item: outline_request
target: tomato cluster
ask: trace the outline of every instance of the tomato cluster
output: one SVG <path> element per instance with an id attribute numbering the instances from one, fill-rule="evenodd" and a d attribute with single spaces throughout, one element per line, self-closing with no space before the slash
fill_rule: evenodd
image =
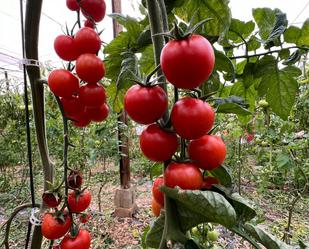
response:
<path id="1" fill-rule="evenodd" d="M 132 86 L 125 95 L 124 106 L 127 113 L 134 121 L 140 124 L 148 125 L 140 135 L 140 148 L 144 155 L 149 159 L 156 162 L 166 162 L 167 166 L 162 177 L 155 179 L 152 190 L 153 195 L 152 208 L 154 215 L 159 216 L 161 207 L 164 207 L 164 196 L 158 186 L 165 185 L 172 188 L 177 186 L 183 189 L 190 190 L 210 189 L 213 184 L 219 184 L 218 179 L 206 175 L 211 175 L 211 170 L 221 166 L 226 156 L 225 144 L 220 137 L 209 134 L 214 124 L 215 118 L 215 113 L 212 107 L 203 100 L 190 94 L 179 99 L 171 108 L 170 121 L 161 126 L 162 122 L 158 122 L 168 111 L 168 96 L 160 86 L 146 82 L 144 85 L 140 84 Z M 213 48 L 207 39 L 199 35 L 193 34 L 178 40 L 170 40 L 162 50 L 160 60 L 161 68 L 169 83 L 188 92 L 204 83 L 213 71 L 215 59 Z"/>
<path id="2" fill-rule="evenodd" d="M 53 70 L 48 77 L 48 84 L 50 89 L 56 96 L 60 97 L 61 102 L 65 115 L 68 119 L 73 120 L 73 125 L 77 127 L 84 127 L 90 124 L 91 121 L 96 122 L 103 122 L 107 117 L 110 109 L 106 103 L 106 93 L 104 88 L 99 82 L 105 75 L 105 67 L 103 62 L 97 55 L 101 47 L 101 39 L 95 28 L 95 24 L 104 18 L 106 8 L 104 0 L 67 0 L 66 3 L 68 8 L 73 11 L 80 11 L 86 17 L 85 26 L 80 28 L 74 36 L 68 35 L 61 35 L 57 36 L 54 42 L 54 49 L 58 56 L 63 60 L 70 61 L 70 66 L 75 60 L 75 73 L 71 72 L 74 70 L 60 69 Z"/>
<path id="3" fill-rule="evenodd" d="M 61 195 L 59 193 L 59 186 L 53 191 L 44 193 L 42 198 L 44 203 L 47 207 L 52 208 L 52 210 L 45 213 L 42 220 L 42 224 L 41 228 L 42 234 L 45 238 L 52 240 L 60 239 L 64 236 L 60 244 L 62 249 L 65 248 L 90 248 L 91 238 L 89 232 L 83 229 L 79 229 L 73 226 L 73 215 L 76 215 L 81 223 L 85 223 L 90 219 L 90 215 L 86 213 L 82 213 L 89 207 L 91 200 L 91 193 L 85 189 L 81 189 L 83 181 L 82 174 L 78 171 L 72 170 L 67 178 L 67 184 L 70 190 L 66 199 L 59 210 L 58 207 L 62 201 Z M 71 233 L 67 232 L 71 229 Z"/>

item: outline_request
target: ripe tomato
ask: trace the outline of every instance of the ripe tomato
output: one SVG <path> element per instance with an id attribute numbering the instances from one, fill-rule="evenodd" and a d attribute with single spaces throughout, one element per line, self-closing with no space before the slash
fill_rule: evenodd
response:
<path id="1" fill-rule="evenodd" d="M 154 216 L 158 217 L 160 214 L 160 212 L 162 208 L 162 206 L 153 198 L 151 203 L 152 211 L 154 215 Z"/>
<path id="2" fill-rule="evenodd" d="M 101 46 L 101 40 L 99 36 L 96 32 L 96 31 L 91 28 L 87 27 L 82 27 L 76 34 L 74 40 L 75 40 L 75 44 L 78 50 L 79 54 L 80 55 L 86 53 L 96 54 L 99 50 Z"/>
<path id="3" fill-rule="evenodd" d="M 216 184 L 220 184 L 220 182 L 217 178 L 210 176 L 208 176 L 204 178 L 203 183 L 201 188 L 204 189 L 202 188 L 207 189 L 211 189 L 212 185 Z"/>
<path id="4" fill-rule="evenodd" d="M 203 177 L 201 172 L 197 166 L 195 164 L 191 163 L 179 163 L 173 162 L 169 164 L 164 173 L 164 177 L 165 185 L 169 187 L 173 188 L 176 186 L 178 186 L 183 189 L 190 190 L 200 189 L 202 185 L 203 181 Z"/>
<path id="5" fill-rule="evenodd" d="M 85 106 L 98 107 L 104 104 L 106 100 L 106 95 L 105 90 L 103 86 L 99 84 L 87 84 L 80 87 L 79 96 L 81 101 Z"/>
<path id="6" fill-rule="evenodd" d="M 79 91 L 79 82 L 78 80 L 72 73 L 67 70 L 63 69 L 56 69 L 51 72 L 48 78 L 48 84 L 50 89 L 56 96 L 63 97 L 70 97 L 73 95 L 77 94 Z"/>
<path id="7" fill-rule="evenodd" d="M 76 61 L 76 72 L 79 78 L 84 81 L 88 83 L 96 83 L 104 77 L 105 73 L 105 69 L 103 61 L 98 57 L 94 54 L 87 53 L 79 56 Z"/>
<path id="8" fill-rule="evenodd" d="M 90 119 L 85 111 L 85 108 L 84 111 L 80 114 L 71 118 L 74 120 L 72 124 L 77 127 L 82 128 L 87 126 L 91 123 L 91 119 Z"/>
<path id="9" fill-rule="evenodd" d="M 176 102 L 172 109 L 171 118 L 172 124 L 177 134 L 186 139 L 196 139 L 204 135 L 212 128 L 215 118 L 215 114 L 211 106 L 207 103 L 201 100 L 187 97 L 180 100 Z"/>
<path id="10" fill-rule="evenodd" d="M 69 187 L 74 189 L 79 188 L 80 188 L 83 182 L 83 177 L 81 172 L 77 170 L 71 170 L 67 179 L 68 183 L 68 185 Z"/>
<path id="11" fill-rule="evenodd" d="M 103 121 L 108 117 L 109 111 L 108 105 L 105 102 L 104 104 L 98 107 L 86 107 L 85 111 L 90 119 L 93 121 L 97 122 L 101 122 Z"/>
<path id="12" fill-rule="evenodd" d="M 80 229 L 77 236 L 75 237 L 71 237 L 71 235 L 67 234 L 63 239 L 60 244 L 61 245 L 61 249 L 89 249 L 91 244 L 91 237 L 89 232 L 83 229 Z"/>
<path id="13" fill-rule="evenodd" d="M 52 240 L 58 239 L 65 235 L 71 227 L 72 221 L 71 217 L 68 213 L 64 214 L 64 222 L 54 216 L 50 213 L 45 213 L 47 214 L 44 214 L 42 223 L 41 227 L 42 235 L 46 238 Z"/>
<path id="14" fill-rule="evenodd" d="M 86 21 L 85 19 L 84 26 L 84 27 L 88 27 L 94 29 L 95 25 L 95 24 L 92 20 L 88 19 Z"/>
<path id="15" fill-rule="evenodd" d="M 198 35 L 192 35 L 187 38 L 180 40 L 172 40 L 167 43 L 162 50 L 160 59 L 162 71 L 163 71 L 168 81 L 174 85 L 179 88 L 188 89 L 192 89 L 197 87 L 207 80 L 211 73 L 214 67 L 215 59 L 214 52 L 212 46 L 207 39 L 202 36 Z"/>
<path id="16" fill-rule="evenodd" d="M 159 206 L 164 206 L 164 195 L 159 189 L 160 186 L 164 185 L 164 181 L 163 177 L 160 177 L 155 179 L 153 184 L 152 191 L 153 197 L 157 203 L 158 202 L 161 205 Z"/>
<path id="17" fill-rule="evenodd" d="M 210 170 L 214 169 L 218 167 L 224 162 L 226 155 L 226 148 L 224 143 L 220 137 L 219 136 L 211 135 L 206 135 L 196 140 L 192 140 L 189 145 L 188 150 L 190 158 L 197 163 L 198 166 L 203 169 Z"/>
<path id="18" fill-rule="evenodd" d="M 82 113 L 84 109 L 84 105 L 81 102 L 79 97 L 77 96 L 73 96 L 69 97 L 64 97 L 60 99 L 61 103 L 62 103 L 63 109 L 65 113 L 66 117 L 71 118 L 77 116 Z"/>
<path id="19" fill-rule="evenodd" d="M 96 22 L 100 22 L 104 18 L 106 10 L 106 5 L 104 0 L 82 0 L 80 1 L 80 5 L 82 8 L 82 12 L 85 17 L 91 19 L 91 18 Z"/>
<path id="20" fill-rule="evenodd" d="M 79 54 L 77 48 L 76 43 L 73 37 L 66 35 L 58 35 L 54 41 L 54 48 L 58 56 L 62 59 L 68 61 L 72 61 L 76 60 Z"/>
<path id="21" fill-rule="evenodd" d="M 170 159 L 177 150 L 178 146 L 178 139 L 176 134 L 165 131 L 157 124 L 151 124 L 143 131 L 140 137 L 140 147 L 144 155 L 149 159 L 153 161 L 162 162 Z"/>
<path id="22" fill-rule="evenodd" d="M 82 191 L 84 192 L 78 193 L 75 191 L 70 192 L 68 196 L 68 204 L 71 212 L 78 213 L 82 212 L 89 207 L 91 200 L 91 193 L 87 190 Z"/>
<path id="23" fill-rule="evenodd" d="M 143 87 L 139 85 L 133 85 L 127 92 L 124 99 L 124 107 L 126 111 L 131 118 L 138 123 L 143 124 L 150 124 L 156 121 L 161 118 L 164 114 L 168 106 L 168 99 L 166 94 L 162 88 L 158 86 L 150 87 Z"/>
<path id="24" fill-rule="evenodd" d="M 78 3 L 77 0 L 66 0 L 66 4 L 69 9 L 73 11 L 78 11 L 80 8 Z"/>

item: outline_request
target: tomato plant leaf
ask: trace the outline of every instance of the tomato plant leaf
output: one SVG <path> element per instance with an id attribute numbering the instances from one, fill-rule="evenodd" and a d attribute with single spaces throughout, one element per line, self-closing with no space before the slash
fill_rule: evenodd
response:
<path id="1" fill-rule="evenodd" d="M 226 187 L 231 187 L 232 185 L 232 177 L 228 169 L 223 165 L 219 166 L 221 167 L 216 168 L 211 171 L 211 174 L 220 181 L 220 184 Z"/>
<path id="2" fill-rule="evenodd" d="M 266 95 L 266 99 L 275 113 L 283 119 L 285 120 L 288 118 L 291 109 L 295 101 L 296 93 L 298 88 L 298 84 L 295 78 L 301 74 L 300 69 L 292 66 L 288 66 L 279 71 L 279 70 L 274 71 L 268 78 L 270 81 L 270 86 L 268 91 Z"/>
<path id="3" fill-rule="evenodd" d="M 241 35 L 243 39 L 246 39 L 253 31 L 255 27 L 255 23 L 252 21 L 244 22 L 237 19 L 232 18 L 230 28 L 229 27 L 228 39 L 231 39 L 233 42 L 238 43 L 242 42 L 242 40 L 240 37 Z"/>
<path id="4" fill-rule="evenodd" d="M 278 12 L 280 13 L 276 13 L 276 21 L 274 26 L 266 41 L 265 48 L 268 49 L 277 44 L 278 42 L 280 45 L 280 41 L 279 38 L 285 31 L 287 27 L 288 22 L 287 19 L 286 14 L 282 13 Z"/>
<path id="5" fill-rule="evenodd" d="M 302 54 L 300 50 L 298 49 L 296 50 L 281 64 L 285 65 L 289 65 L 294 64 L 300 60 Z"/>
<path id="6" fill-rule="evenodd" d="M 248 51 L 252 51 L 256 50 L 261 47 L 261 41 L 255 36 L 251 36 L 247 43 L 247 45 Z"/>
<path id="7" fill-rule="evenodd" d="M 204 19 L 209 18 L 214 18 L 203 26 L 204 28 L 203 32 L 208 36 L 219 37 L 223 37 L 228 30 L 230 25 L 231 19 L 231 12 L 228 6 L 228 0 L 189 0 L 184 2 L 184 4 L 180 7 L 175 8 L 175 14 L 186 22 L 189 22 L 192 16 L 196 13 L 198 18 L 195 18 L 194 22 L 197 23 Z"/>
<path id="8" fill-rule="evenodd" d="M 226 98 L 220 98 L 216 100 L 215 105 L 217 107 L 216 112 L 219 113 L 232 113 L 242 115 L 248 115 L 252 113 L 248 110 L 247 109 L 249 106 L 244 100 L 242 97 L 236 96 L 230 96 Z"/>
<path id="9" fill-rule="evenodd" d="M 292 247 L 284 243 L 276 238 L 272 235 L 266 232 L 260 228 L 253 225 L 249 223 L 246 223 L 244 227 L 247 232 L 258 241 L 268 249 L 292 249 Z"/>
<path id="10" fill-rule="evenodd" d="M 304 23 L 301 30 L 301 34 L 299 38 L 296 43 L 299 46 L 309 46 L 309 45 L 309 17 Z"/>
<path id="11" fill-rule="evenodd" d="M 256 212 L 253 207 L 249 204 L 249 202 L 237 193 L 234 193 L 229 196 L 233 204 L 233 206 L 237 214 L 237 220 L 240 221 L 244 222 L 249 221 L 255 217 L 256 216 Z"/>
<path id="12" fill-rule="evenodd" d="M 281 52 L 280 50 L 279 55 L 280 59 L 288 59 L 290 55 L 290 50 L 288 49 L 281 49 Z"/>
<path id="13" fill-rule="evenodd" d="M 284 41 L 288 43 L 292 43 L 296 44 L 298 40 L 301 35 L 301 29 L 295 26 L 291 26 L 289 27 L 288 27 L 284 33 Z"/>
<path id="14" fill-rule="evenodd" d="M 163 192 L 169 197 L 175 200 L 188 209 L 197 214 L 201 216 L 205 221 L 211 222 L 218 223 L 224 226 L 229 227 L 233 226 L 236 222 L 236 214 L 234 209 L 228 201 L 221 195 L 215 192 L 210 191 L 188 190 L 182 190 L 178 188 L 169 188 L 164 186 L 159 189 Z"/>
<path id="15" fill-rule="evenodd" d="M 225 72 L 231 75 L 232 75 L 232 79 L 236 78 L 235 77 L 235 69 L 233 64 L 229 58 L 223 53 L 222 52 L 215 49 L 215 66 L 214 71 L 218 71 L 217 70 L 221 72 Z"/>
<path id="16" fill-rule="evenodd" d="M 273 10 L 269 8 L 255 8 L 257 9 L 253 9 L 252 12 L 254 19 L 258 26 L 259 30 L 259 34 L 262 39 L 266 41 L 274 28 L 276 21 L 276 14 L 282 12 L 278 9 L 275 9 Z"/>
<path id="17" fill-rule="evenodd" d="M 146 237 L 145 241 L 147 246 L 151 248 L 158 248 L 162 237 L 164 227 L 165 217 L 164 213 L 161 212 L 160 216 L 156 219 L 150 224 L 150 228 L 146 236 Z"/>
<path id="18" fill-rule="evenodd" d="M 143 51 L 141 57 L 139 61 L 139 66 L 142 74 L 147 75 L 152 72 L 154 67 L 155 67 L 153 46 L 151 45 L 150 45 Z"/>
<path id="19" fill-rule="evenodd" d="M 151 166 L 150 173 L 150 178 L 152 179 L 157 177 L 161 175 L 162 175 L 163 169 L 163 164 L 161 163 L 155 163 Z"/>

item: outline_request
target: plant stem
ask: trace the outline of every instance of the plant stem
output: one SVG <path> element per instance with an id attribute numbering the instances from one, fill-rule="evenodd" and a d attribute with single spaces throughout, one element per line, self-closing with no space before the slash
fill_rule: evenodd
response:
<path id="1" fill-rule="evenodd" d="M 241 142 L 242 136 L 239 137 L 238 148 L 238 192 L 240 196 L 241 194 L 241 171 L 242 167 L 241 158 Z"/>

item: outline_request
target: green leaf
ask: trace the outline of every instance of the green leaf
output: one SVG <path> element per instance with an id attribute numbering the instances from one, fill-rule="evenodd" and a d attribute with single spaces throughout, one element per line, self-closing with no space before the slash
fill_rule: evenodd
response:
<path id="1" fill-rule="evenodd" d="M 151 33 L 151 32 L 149 28 L 148 28 L 144 30 L 143 31 L 139 36 L 137 42 L 138 46 L 141 47 L 145 47 L 151 44 L 152 44 Z"/>
<path id="2" fill-rule="evenodd" d="M 301 34 L 296 44 L 299 46 L 309 46 L 309 18 L 304 22 L 304 23 L 301 30 Z"/>
<path id="3" fill-rule="evenodd" d="M 217 109 L 216 110 L 217 113 L 232 113 L 242 115 L 248 115 L 252 113 L 246 109 L 248 107 L 248 105 L 243 99 L 243 98 L 236 96 L 230 96 L 230 97 L 222 99 L 217 99 L 216 102 Z"/>
<path id="4" fill-rule="evenodd" d="M 290 65 L 294 64 L 300 60 L 302 54 L 300 50 L 301 49 L 298 49 L 296 50 L 281 64 L 286 65 Z"/>
<path id="5" fill-rule="evenodd" d="M 257 24 L 259 28 L 259 34 L 262 39 L 266 41 L 271 33 L 275 25 L 276 21 L 276 15 L 277 13 L 281 13 L 282 12 L 278 9 L 273 10 L 269 8 L 257 8 L 252 10 L 254 19 Z"/>
<path id="6" fill-rule="evenodd" d="M 284 243 L 278 239 L 271 235 L 266 232 L 260 228 L 248 223 L 246 223 L 244 228 L 248 233 L 263 245 L 268 249 L 292 249 L 292 247 Z"/>
<path id="7" fill-rule="evenodd" d="M 151 45 L 150 45 L 143 51 L 141 57 L 139 61 L 140 71 L 141 69 L 142 74 L 147 75 L 151 72 L 152 72 L 155 67 L 154 56 L 153 46 Z"/>
<path id="8" fill-rule="evenodd" d="M 229 229 L 230 230 L 236 234 L 240 236 L 244 239 L 246 240 L 257 249 L 262 249 L 258 243 L 258 242 L 253 239 L 244 229 L 243 226 L 235 226 Z"/>
<path id="9" fill-rule="evenodd" d="M 255 27 L 255 23 L 253 21 L 245 22 L 241 21 L 237 19 L 232 18 L 230 27 L 229 29 L 228 38 L 232 40 L 233 42 L 238 43 L 242 42 L 242 40 L 240 37 L 240 36 L 244 39 L 246 39 L 253 31 Z"/>
<path id="10" fill-rule="evenodd" d="M 235 78 L 235 69 L 233 64 L 229 58 L 222 52 L 215 49 L 215 66 L 214 70 L 217 71 L 217 70 L 221 72 L 225 72 L 233 76 L 231 77 L 234 78 Z"/>
<path id="11" fill-rule="evenodd" d="M 141 244 L 143 249 L 147 249 L 146 238 L 148 233 L 150 229 L 150 226 L 146 226 L 143 230 L 143 233 L 141 237 Z"/>
<path id="12" fill-rule="evenodd" d="M 214 18 L 210 21 L 203 26 L 204 28 L 203 32 L 208 36 L 217 37 L 223 37 L 228 30 L 230 25 L 231 19 L 231 14 L 230 9 L 228 5 L 229 1 L 227 0 L 186 0 L 182 6 L 175 9 L 175 14 L 186 22 L 190 21 L 192 16 L 196 13 L 197 17 L 194 21 L 194 24 L 199 22 L 204 19 L 209 18 Z"/>
<path id="13" fill-rule="evenodd" d="M 244 71 L 242 77 L 242 82 L 244 86 L 245 89 L 248 89 L 251 85 L 255 85 L 260 83 L 261 79 L 262 78 L 255 78 L 255 63 L 247 63 L 244 69 Z"/>
<path id="14" fill-rule="evenodd" d="M 233 86 L 230 93 L 231 95 L 235 95 L 240 97 L 243 98 L 243 99 L 248 106 L 247 107 L 250 112 L 253 112 L 255 107 L 255 101 L 257 94 L 254 83 L 259 83 L 261 79 L 257 78 L 258 79 L 253 78 L 250 74 L 246 76 L 247 78 L 252 79 L 252 85 L 246 88 L 245 84 L 241 81 L 236 82 Z"/>
<path id="15" fill-rule="evenodd" d="M 220 224 L 227 227 L 232 227 L 236 222 L 236 214 L 233 208 L 225 198 L 221 195 L 215 192 L 210 191 L 188 190 L 182 190 L 178 188 L 169 188 L 164 186 L 159 189 L 163 192 L 169 197 L 173 199 L 181 204 L 192 212 L 202 217 L 207 222 L 212 222 Z"/>
<path id="16" fill-rule="evenodd" d="M 155 163 L 151 166 L 150 173 L 150 178 L 152 179 L 157 177 L 161 175 L 162 175 L 163 169 L 163 164 L 161 163 Z"/>
<path id="17" fill-rule="evenodd" d="M 226 166 L 221 166 L 212 170 L 211 173 L 212 175 L 220 181 L 220 184 L 226 187 L 231 187 L 232 185 L 232 177 L 229 171 Z"/>
<path id="18" fill-rule="evenodd" d="M 284 38 L 285 42 L 289 43 L 293 43 L 296 44 L 298 40 L 301 35 L 301 29 L 295 26 L 291 26 L 289 27 L 288 27 L 286 31 L 284 33 Z"/>
<path id="19" fill-rule="evenodd" d="M 279 169 L 282 168 L 287 168 L 290 164 L 290 159 L 289 155 L 285 154 L 279 154 L 278 156 L 277 154 L 276 161 L 277 165 Z"/>
<path id="20" fill-rule="evenodd" d="M 161 215 L 151 223 L 150 228 L 146 236 L 146 245 L 149 247 L 154 248 L 158 248 L 162 237 L 164 227 L 165 217 L 164 213 L 161 212 Z"/>
<path id="21" fill-rule="evenodd" d="M 261 43 L 259 39 L 257 37 L 253 36 L 252 35 L 247 43 L 248 47 L 248 51 L 252 51 L 256 50 L 261 47 Z"/>
<path id="22" fill-rule="evenodd" d="M 286 14 L 282 13 L 276 13 L 276 21 L 274 26 L 266 41 L 265 48 L 268 49 L 277 44 L 277 40 L 280 45 L 280 39 L 279 41 L 280 36 L 284 33 L 287 27 L 288 22 L 286 16 Z"/>
<path id="23" fill-rule="evenodd" d="M 292 66 L 288 66 L 279 71 L 278 69 L 268 76 L 270 86 L 268 91 L 266 95 L 266 99 L 273 111 L 279 116 L 286 121 L 290 113 L 291 109 L 294 104 L 297 90 L 298 89 L 298 85 L 297 81 L 295 77 L 299 76 L 301 73 L 300 69 Z"/>
<path id="24" fill-rule="evenodd" d="M 196 243 L 194 240 L 191 239 L 187 241 L 185 245 L 185 249 L 200 249 L 200 248 Z"/>
<path id="25" fill-rule="evenodd" d="M 229 196 L 233 204 L 233 206 L 237 214 L 237 220 L 243 222 L 249 221 L 255 217 L 256 216 L 256 212 L 249 202 L 237 193 L 233 193 L 233 194 Z"/>
<path id="26" fill-rule="evenodd" d="M 280 50 L 279 55 L 280 59 L 288 59 L 290 55 L 290 50 L 288 49 L 281 49 L 281 52 Z"/>

